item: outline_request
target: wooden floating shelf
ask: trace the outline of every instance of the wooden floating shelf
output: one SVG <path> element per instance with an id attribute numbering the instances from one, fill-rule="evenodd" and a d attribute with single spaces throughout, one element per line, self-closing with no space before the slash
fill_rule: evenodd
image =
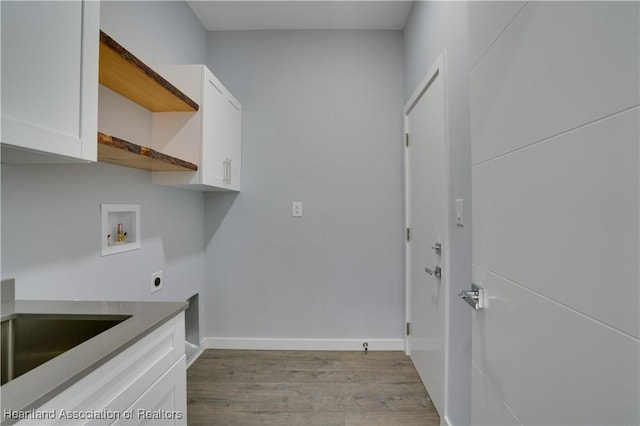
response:
<path id="1" fill-rule="evenodd" d="M 99 69 L 99 82 L 105 86 L 153 112 L 194 111 L 198 111 L 199 105 L 165 79 L 105 33 L 100 30 Z"/>
<path id="2" fill-rule="evenodd" d="M 198 170 L 197 165 L 156 151 L 150 148 L 142 146 L 99 132 L 98 133 L 98 155 L 99 161 L 150 171 L 171 171 L 194 172 Z"/>
<path id="3" fill-rule="evenodd" d="M 153 112 L 193 112 L 198 111 L 199 105 L 105 33 L 100 30 L 99 67 L 99 82 L 114 91 Z M 197 165 L 159 152 L 147 147 L 142 146 L 99 132 L 98 137 L 98 161 L 150 171 L 186 171 L 191 172 L 199 170 Z"/>

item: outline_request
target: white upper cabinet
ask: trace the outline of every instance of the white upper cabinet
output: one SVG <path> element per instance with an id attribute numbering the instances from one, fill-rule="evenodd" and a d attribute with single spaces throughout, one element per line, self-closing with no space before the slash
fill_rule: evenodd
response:
<path id="1" fill-rule="evenodd" d="M 239 103 L 231 97 L 226 97 L 226 123 L 225 130 L 226 150 L 228 158 L 227 172 L 228 186 L 230 189 L 239 191 L 241 187 L 241 107 Z"/>
<path id="2" fill-rule="evenodd" d="M 1 1 L 2 75 L 2 162 L 37 162 L 96 161 L 97 155 L 96 133 L 97 129 L 98 52 L 99 30 L 99 1 L 49 1 L 41 2 L 19 1 Z"/>
<path id="3" fill-rule="evenodd" d="M 241 105 L 205 65 L 155 66 L 164 77 L 200 105 L 198 112 L 165 113 L 153 113 L 152 145 L 154 149 L 198 164 L 198 172 L 153 172 L 152 177 L 153 183 L 205 191 L 230 190 L 238 192 L 241 188 Z"/>
<path id="4" fill-rule="evenodd" d="M 203 74 L 204 84 L 204 106 L 201 118 L 202 124 L 202 145 L 201 149 L 202 155 L 201 160 L 204 164 L 202 178 L 200 183 L 216 187 L 225 187 L 226 183 L 226 165 L 224 133 L 225 129 L 225 91 L 223 87 L 207 69 Z"/>

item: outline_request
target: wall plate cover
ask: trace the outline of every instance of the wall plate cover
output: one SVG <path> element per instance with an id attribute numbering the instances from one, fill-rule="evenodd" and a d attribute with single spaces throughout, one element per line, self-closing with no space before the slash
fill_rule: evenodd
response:
<path id="1" fill-rule="evenodd" d="M 459 226 L 464 226 L 464 219 L 463 215 L 464 205 L 464 200 L 462 199 L 456 199 L 455 203 L 456 209 L 456 224 Z"/>
<path id="2" fill-rule="evenodd" d="M 162 289 L 163 285 L 163 280 L 162 271 L 158 271 L 151 274 L 150 289 L 150 291 L 152 294 Z"/>

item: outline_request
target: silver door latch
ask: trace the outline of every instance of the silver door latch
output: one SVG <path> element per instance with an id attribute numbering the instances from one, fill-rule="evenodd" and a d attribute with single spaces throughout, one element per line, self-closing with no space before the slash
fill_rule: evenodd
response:
<path id="1" fill-rule="evenodd" d="M 442 272 L 441 267 L 437 266 L 433 269 L 435 270 L 431 270 L 430 268 L 425 268 L 425 272 L 429 274 L 430 275 L 434 276 L 439 279 L 442 277 Z"/>
<path id="2" fill-rule="evenodd" d="M 472 290 L 468 291 L 463 291 L 459 293 L 459 297 L 463 299 L 475 310 L 477 310 L 485 308 L 487 304 L 486 294 L 486 290 L 474 283 L 472 283 Z"/>

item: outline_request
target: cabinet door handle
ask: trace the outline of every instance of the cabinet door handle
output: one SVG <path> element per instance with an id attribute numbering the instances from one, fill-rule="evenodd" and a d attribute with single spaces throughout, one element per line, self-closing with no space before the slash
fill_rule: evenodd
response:
<path id="1" fill-rule="evenodd" d="M 231 185 L 232 165 L 232 160 L 230 157 L 228 160 L 228 183 L 229 187 Z"/>

